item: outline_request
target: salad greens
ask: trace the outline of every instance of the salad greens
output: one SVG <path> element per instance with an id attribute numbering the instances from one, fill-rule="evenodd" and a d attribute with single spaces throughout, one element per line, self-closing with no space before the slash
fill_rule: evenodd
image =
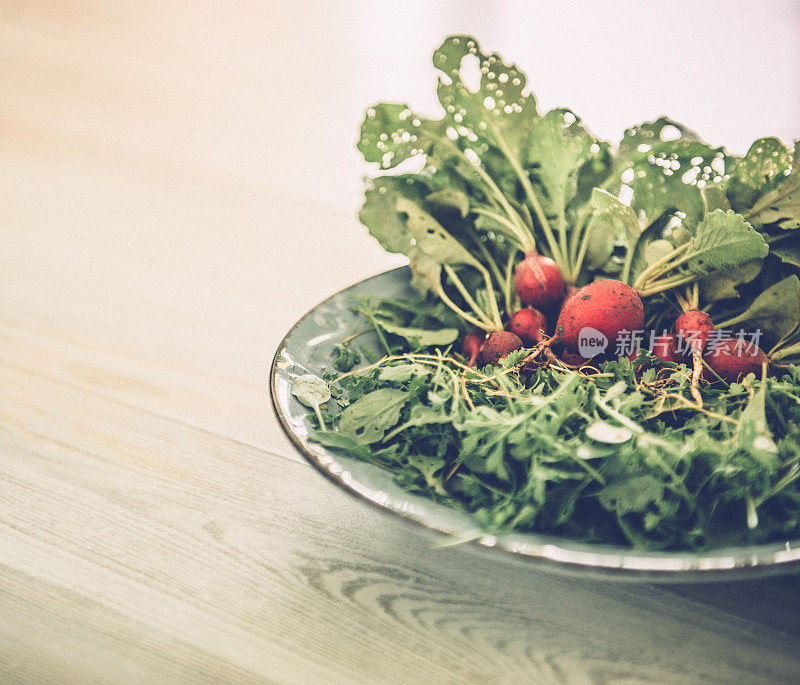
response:
<path id="1" fill-rule="evenodd" d="M 386 173 L 369 181 L 359 218 L 386 250 L 408 256 L 418 300 L 363 299 L 354 306 L 364 316 L 365 328 L 336 347 L 333 370 L 323 379 L 333 398 L 324 404 L 319 385 L 298 378 L 294 393 L 315 411 L 313 440 L 391 470 L 400 486 L 470 512 L 486 531 L 529 530 L 650 549 L 694 549 L 796 536 L 800 530 L 800 177 L 794 149 L 774 137 L 757 140 L 742 158 L 707 143 L 687 127 L 665 117 L 626 129 L 618 146 L 596 138 L 573 111 L 562 108 L 540 113 L 521 70 L 494 54 L 483 53 L 473 37 L 451 35 L 434 53 L 442 118 L 429 120 L 403 104 L 380 103 L 367 110 L 357 147 Z M 767 353 L 761 371 L 723 379 L 697 349 L 685 356 L 611 354 L 575 364 L 550 352 L 559 332 L 536 346 L 509 352 L 498 364 L 472 368 L 453 345 L 468 330 L 501 331 L 521 305 L 515 286 L 515 268 L 530 256 L 553 259 L 569 291 L 606 278 L 628 285 L 643 302 L 647 330 L 667 330 L 682 311 L 709 314 L 718 334 L 735 329 L 758 334 Z M 355 350 L 355 336 L 374 330 L 385 355 Z"/>

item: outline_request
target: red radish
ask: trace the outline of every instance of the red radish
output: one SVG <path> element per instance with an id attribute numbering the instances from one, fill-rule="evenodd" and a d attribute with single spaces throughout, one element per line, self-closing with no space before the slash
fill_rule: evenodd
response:
<path id="1" fill-rule="evenodd" d="M 690 309 L 682 314 L 676 319 L 675 326 L 675 330 L 678 337 L 687 345 L 686 349 L 687 353 L 696 352 L 702 352 L 705 348 L 710 334 L 715 328 L 710 316 L 698 309 Z"/>
<path id="2" fill-rule="evenodd" d="M 462 353 L 469 358 L 468 364 L 469 368 L 475 366 L 482 349 L 486 335 L 484 331 L 477 329 L 466 334 L 462 342 Z"/>
<path id="3" fill-rule="evenodd" d="M 651 354 L 663 361 L 677 363 L 681 361 L 678 351 L 678 342 L 676 336 L 672 334 L 665 334 L 654 338 L 652 345 Z"/>
<path id="4" fill-rule="evenodd" d="M 768 357 L 758 346 L 753 343 L 745 341 L 739 338 L 728 338 L 710 346 L 705 355 L 705 359 L 711 369 L 722 378 L 727 381 L 734 381 L 750 373 L 754 373 L 757 377 L 761 377 L 763 363 L 768 362 Z"/>
<path id="5" fill-rule="evenodd" d="M 517 335 L 526 347 L 531 347 L 542 340 L 544 336 L 544 332 L 547 327 L 547 323 L 546 319 L 542 313 L 536 309 L 532 308 L 518 310 L 512 317 L 505 329 Z"/>
<path id="6" fill-rule="evenodd" d="M 606 279 L 594 282 L 578 290 L 563 303 L 556 327 L 555 339 L 571 351 L 578 351 L 581 333 L 594 337 L 594 333 L 601 333 L 608 341 L 607 351 L 612 351 L 623 331 L 642 331 L 644 324 L 644 310 L 642 302 L 635 290 L 621 281 Z"/>
<path id="7" fill-rule="evenodd" d="M 516 334 L 506 331 L 495 331 L 489 335 L 483 345 L 482 352 L 483 359 L 486 364 L 496 364 L 511 352 L 521 349 L 524 346 L 521 340 Z"/>
<path id="8" fill-rule="evenodd" d="M 565 291 L 565 283 L 558 265 L 551 259 L 540 255 L 533 251 L 526 254 L 525 259 L 517 265 L 514 280 L 515 289 L 523 305 L 528 305 L 541 309 L 546 309 L 557 304 L 563 299 Z"/>

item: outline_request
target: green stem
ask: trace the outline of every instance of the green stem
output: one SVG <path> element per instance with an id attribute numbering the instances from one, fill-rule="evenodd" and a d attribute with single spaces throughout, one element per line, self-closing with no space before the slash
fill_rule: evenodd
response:
<path id="1" fill-rule="evenodd" d="M 553 258 L 559 265 L 563 273 L 568 273 L 567 266 L 564 262 L 565 255 L 562 254 L 540 202 L 532 186 L 530 179 L 495 127 L 494 132 L 499 147 L 508 160 L 515 172 L 523 188 L 525 195 L 535 214 L 549 245 Z"/>
<path id="2" fill-rule="evenodd" d="M 800 355 L 800 342 L 791 345 L 783 348 L 779 350 L 774 352 L 770 354 L 771 361 L 777 362 L 787 357 L 790 357 L 796 355 Z"/>
<path id="3" fill-rule="evenodd" d="M 516 263 L 516 255 L 512 253 L 507 262 L 505 271 L 504 290 L 504 294 L 506 302 L 507 313 L 511 316 L 514 303 L 512 296 L 512 286 L 514 267 Z"/>
<path id="4" fill-rule="evenodd" d="M 378 321 L 374 316 L 371 310 L 367 309 L 360 309 L 360 313 L 364 315 L 374 327 L 381 343 L 388 356 L 392 354 L 392 350 L 387 341 Z"/>
<path id="5" fill-rule="evenodd" d="M 482 264 L 478 263 L 479 272 L 481 272 L 487 287 L 487 295 L 495 323 L 502 328 L 503 324 L 501 315 L 497 304 L 497 300 L 489 271 L 485 268 Z"/>
<path id="6" fill-rule="evenodd" d="M 638 290 L 642 288 L 648 281 L 653 280 L 678 264 L 670 264 L 674 259 L 688 249 L 691 243 L 687 242 L 655 262 L 645 269 L 639 276 L 634 284 L 634 288 Z M 658 273 L 660 268 L 662 273 Z"/>
<path id="7" fill-rule="evenodd" d="M 444 264 L 443 267 L 445 272 L 470 307 L 477 316 L 486 323 L 492 323 L 491 319 L 481 308 L 473 298 L 460 279 L 453 268 L 449 264 Z"/>
<path id="8" fill-rule="evenodd" d="M 588 247 L 588 244 L 591 232 L 588 223 L 581 237 L 580 244 L 576 257 L 575 257 L 571 280 L 574 284 L 576 282 L 580 273 Z"/>
<path id="9" fill-rule="evenodd" d="M 435 291 L 437 296 L 451 309 L 462 318 L 476 327 L 489 332 L 500 330 L 493 324 L 484 322 L 477 319 L 467 312 L 466 312 L 456 305 L 449 297 L 440 285 L 439 288 Z"/>
<path id="10" fill-rule="evenodd" d="M 646 289 L 636 289 L 640 297 L 648 297 L 680 286 L 689 284 L 697 280 L 700 277 L 696 275 L 690 275 L 686 276 L 679 276 L 664 280 Z"/>
<path id="11" fill-rule="evenodd" d="M 525 245 L 527 239 L 526 236 L 519 232 L 519 228 L 506 218 L 494 212 L 478 207 L 474 207 L 470 211 L 476 214 L 485 216 L 493 220 L 508 230 L 516 239 L 520 247 L 523 251 L 528 251 Z"/>

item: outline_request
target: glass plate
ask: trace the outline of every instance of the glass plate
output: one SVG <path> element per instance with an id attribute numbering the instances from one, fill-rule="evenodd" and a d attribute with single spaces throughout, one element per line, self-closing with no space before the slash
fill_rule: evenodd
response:
<path id="1" fill-rule="evenodd" d="M 308 410 L 290 394 L 293 377 L 307 373 L 319 374 L 324 367 L 331 368 L 331 354 L 335 345 L 352 332 L 360 317 L 349 310 L 355 296 L 380 295 L 403 299 L 411 296 L 408 267 L 401 267 L 367 279 L 339 292 L 320 303 L 298 321 L 281 342 L 272 363 L 270 385 L 274 408 L 282 427 L 301 454 L 315 467 L 342 488 L 368 502 L 434 532 L 444 543 L 464 541 L 500 558 L 511 559 L 558 572 L 629 581 L 670 582 L 722 581 L 766 576 L 800 571 L 800 539 L 753 546 L 724 548 L 702 553 L 692 553 L 636 551 L 620 546 L 585 543 L 557 537 L 535 534 L 482 535 L 468 514 L 437 503 L 424 497 L 407 493 L 395 485 L 388 471 L 308 442 Z M 359 337 L 359 345 L 378 348 L 374 333 Z"/>

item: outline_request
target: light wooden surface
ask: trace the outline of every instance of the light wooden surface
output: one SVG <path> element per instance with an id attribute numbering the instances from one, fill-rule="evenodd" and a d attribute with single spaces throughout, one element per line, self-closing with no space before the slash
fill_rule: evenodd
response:
<path id="1" fill-rule="evenodd" d="M 359 166 L 337 141 L 326 163 L 321 149 L 336 127 L 357 125 L 361 90 L 375 90 L 390 58 L 376 48 L 379 38 L 395 48 L 416 36 L 422 61 L 446 31 L 449 4 L 424 25 L 422 8 L 414 5 L 409 26 L 375 29 L 357 5 L 318 9 L 280 4 L 9 0 L 0 6 L 0 610 L 0 682 L 520 682 L 800 682 L 800 578 L 696 587 L 621 586 L 558 578 L 456 549 L 438 550 L 412 529 L 340 492 L 303 462 L 279 431 L 268 402 L 267 375 L 271 355 L 286 329 L 315 302 L 342 286 L 397 263 L 373 245 L 354 221 Z M 360 72 L 354 42 L 343 42 L 348 26 L 369 45 L 376 64 Z M 778 4 L 769 19 L 783 30 L 796 12 Z M 311 72 L 331 59 L 332 84 Z M 797 111 L 785 106 L 781 125 L 798 123 Z M 353 97 L 339 102 L 335 94 L 349 86 Z M 308 82 L 276 72 L 290 67 Z M 315 164 L 301 167 L 291 151 Z"/>

